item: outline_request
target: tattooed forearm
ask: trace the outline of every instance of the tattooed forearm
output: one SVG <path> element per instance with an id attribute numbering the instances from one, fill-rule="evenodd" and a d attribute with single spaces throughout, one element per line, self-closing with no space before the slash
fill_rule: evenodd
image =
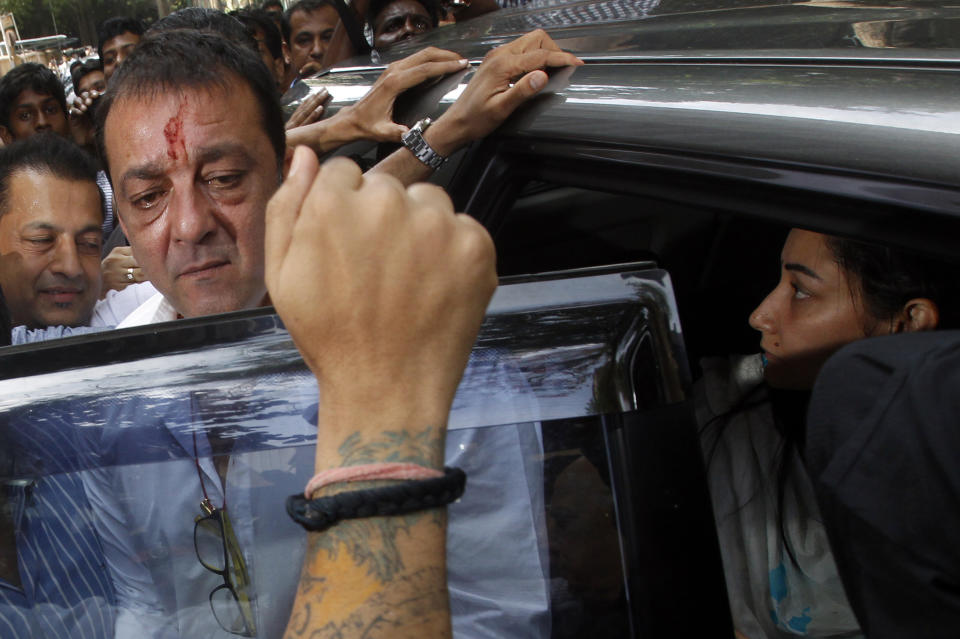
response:
<path id="1" fill-rule="evenodd" d="M 310 533 L 303 572 L 287 631 L 287 638 L 335 639 L 426 637 L 450 637 L 450 627 L 446 585 L 445 552 L 445 509 L 433 509 L 400 516 L 347 519 L 320 533 Z M 324 446 L 322 458 L 318 444 L 318 468 L 384 462 L 408 462 L 436 468 L 442 464 L 444 427 L 428 427 L 418 431 L 400 429 L 384 431 L 370 437 L 357 432 L 345 437 L 333 452 L 336 439 Z M 311 496 L 316 498 L 381 485 L 385 482 L 350 482 L 323 487 Z"/>
<path id="2" fill-rule="evenodd" d="M 339 446 L 338 451 L 342 459 L 342 466 L 349 466 L 380 462 L 407 462 L 429 466 L 438 464 L 437 451 L 442 451 L 443 429 L 429 426 L 419 432 L 413 432 L 406 430 L 388 431 L 383 433 L 375 440 L 365 442 L 359 433 L 352 434 Z"/>
<path id="3" fill-rule="evenodd" d="M 335 638 L 389 638 L 403 637 L 405 627 L 430 628 L 430 634 L 414 634 L 410 636 L 449 637 L 449 622 L 443 551 L 443 526 L 438 527 L 425 517 L 397 539 L 398 553 L 408 559 L 387 573 L 373 575 L 368 565 L 358 566 L 352 553 L 329 551 L 332 544 L 326 540 L 336 531 L 338 539 L 351 538 L 353 543 L 361 543 L 365 535 L 379 536 L 379 528 L 392 518 L 379 517 L 368 520 L 351 520 L 342 522 L 322 533 L 311 533 L 303 576 L 287 630 L 286 637 Z M 311 578 L 320 574 L 327 575 L 324 579 Z"/>
<path id="4" fill-rule="evenodd" d="M 373 639 L 396 637 L 409 622 L 421 623 L 446 613 L 447 595 L 445 590 L 438 590 L 436 586 L 439 575 L 436 568 L 428 568 L 403 578 L 388 592 L 375 593 L 356 610 L 335 619 L 318 620 L 318 624 L 309 623 L 302 626 L 291 625 L 287 632 L 287 637 L 308 637 L 312 639 L 344 639 L 358 637 Z M 395 592 L 414 593 L 409 596 L 393 596 Z M 307 603 L 307 620 L 313 608 Z"/>

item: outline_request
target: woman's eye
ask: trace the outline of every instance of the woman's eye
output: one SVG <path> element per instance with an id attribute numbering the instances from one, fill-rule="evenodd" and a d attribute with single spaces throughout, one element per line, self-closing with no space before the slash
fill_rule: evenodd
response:
<path id="1" fill-rule="evenodd" d="M 810 297 L 810 294 L 793 283 L 791 286 L 794 292 L 793 295 L 794 299 L 806 299 Z"/>

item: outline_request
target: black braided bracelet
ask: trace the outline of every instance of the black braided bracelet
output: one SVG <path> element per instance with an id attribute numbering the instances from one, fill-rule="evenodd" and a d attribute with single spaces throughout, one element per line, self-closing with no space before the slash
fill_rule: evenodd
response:
<path id="1" fill-rule="evenodd" d="M 331 496 L 310 500 L 301 494 L 288 496 L 285 506 L 290 517 L 309 531 L 317 532 L 325 530 L 341 520 L 367 517 L 399 515 L 447 505 L 460 497 L 464 491 L 467 475 L 459 468 L 444 467 L 444 477 L 419 480 L 411 480 L 392 485 L 341 493 Z"/>

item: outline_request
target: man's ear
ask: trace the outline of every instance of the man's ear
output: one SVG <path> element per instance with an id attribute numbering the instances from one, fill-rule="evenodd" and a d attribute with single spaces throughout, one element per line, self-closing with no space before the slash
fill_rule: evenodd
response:
<path id="1" fill-rule="evenodd" d="M 3 125 L 0 125 L 0 137 L 5 145 L 10 145 L 13 141 L 13 137 L 11 133 L 7 127 Z"/>
<path id="2" fill-rule="evenodd" d="M 935 302 L 927 298 L 916 298 L 910 300 L 905 304 L 897 321 L 894 332 L 914 332 L 934 330 L 939 326 L 939 309 Z"/>
<path id="3" fill-rule="evenodd" d="M 283 172 L 282 170 L 283 179 L 285 180 L 289 172 L 293 157 L 295 149 L 287 146 L 285 152 L 283 164 Z"/>

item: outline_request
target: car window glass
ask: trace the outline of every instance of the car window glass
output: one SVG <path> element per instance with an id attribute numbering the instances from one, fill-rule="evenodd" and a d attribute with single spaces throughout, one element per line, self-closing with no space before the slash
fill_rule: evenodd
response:
<path id="1" fill-rule="evenodd" d="M 306 535 L 284 515 L 284 497 L 300 492 L 313 471 L 317 386 L 275 316 L 249 312 L 12 348 L 1 358 L 6 379 L 0 380 L 0 435 L 5 443 L 0 467 L 12 510 L 0 527 L 2 549 L 23 558 L 27 540 L 16 522 L 31 522 L 32 530 L 73 540 L 52 551 L 69 561 L 47 580 L 64 584 L 88 579 L 73 597 L 102 622 L 191 636 L 228 636 L 233 623 L 249 619 L 258 636 L 280 636 L 296 583 Z M 610 419 L 621 413 L 655 416 L 660 405 L 681 406 L 686 376 L 668 276 L 645 263 L 632 270 L 517 282 L 499 289 L 452 408 L 446 462 L 467 470 L 468 491 L 449 511 L 449 576 L 454 625 L 458 632 L 531 637 L 624 636 L 636 622 L 625 572 L 636 543 L 623 537 L 623 516 L 632 517 L 615 488 L 627 472 L 629 453 L 621 446 L 608 450 Z M 234 536 L 218 536 L 204 519 L 203 500 L 228 514 Z M 236 551 L 245 559 L 232 573 L 235 601 L 216 562 L 221 545 L 228 557 Z M 39 566 L 21 558 L 20 572 L 0 575 L 6 585 L 36 576 Z M 389 551 L 370 555 L 371 566 L 389 567 Z M 51 623 L 69 637 L 69 618 L 55 615 Z M 33 623 L 41 610 L 27 607 L 22 622 Z"/>

